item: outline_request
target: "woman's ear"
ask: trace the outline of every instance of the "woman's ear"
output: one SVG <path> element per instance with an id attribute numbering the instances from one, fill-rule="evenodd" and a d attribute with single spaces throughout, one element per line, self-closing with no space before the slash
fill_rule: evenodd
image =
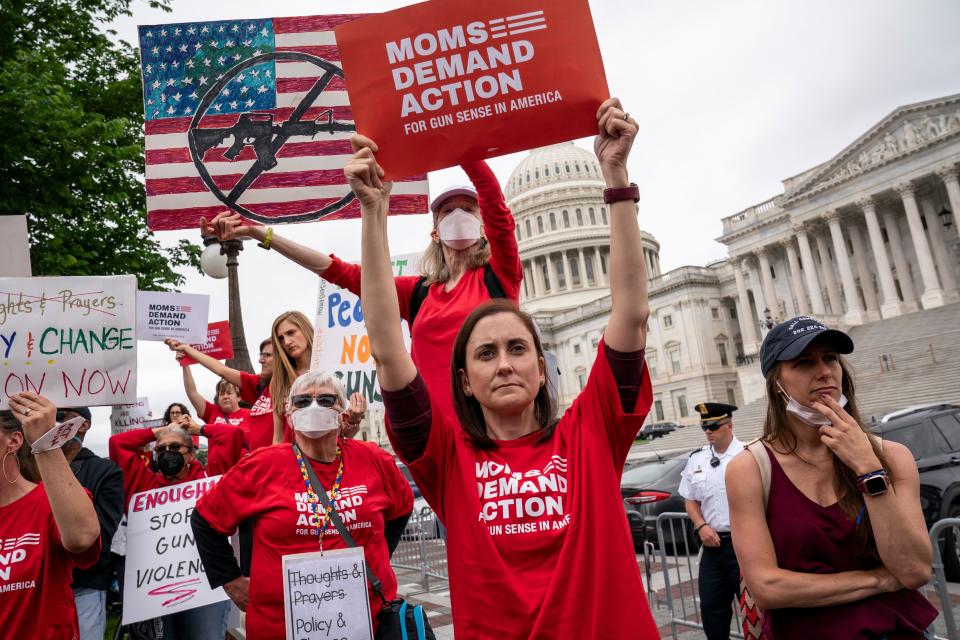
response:
<path id="1" fill-rule="evenodd" d="M 465 369 L 461 368 L 458 371 L 460 378 L 462 388 L 465 395 L 469 397 L 473 395 L 471 390 L 469 380 L 467 375 Z"/>
<path id="2" fill-rule="evenodd" d="M 539 384 L 542 388 L 546 383 L 546 365 L 544 356 L 538 356 L 539 378 Z"/>
<path id="3" fill-rule="evenodd" d="M 439 232 L 437 227 L 434 227 L 431 232 L 430 235 L 432 242 L 439 244 L 440 243 Z"/>

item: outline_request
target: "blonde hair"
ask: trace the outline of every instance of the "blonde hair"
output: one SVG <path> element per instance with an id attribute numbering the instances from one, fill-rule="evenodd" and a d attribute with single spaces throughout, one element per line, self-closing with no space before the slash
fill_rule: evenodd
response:
<path id="1" fill-rule="evenodd" d="M 429 246 L 424 251 L 418 267 L 426 285 L 430 285 L 436 282 L 445 283 L 451 278 L 450 268 L 445 259 L 442 242 L 435 242 L 431 239 Z M 469 270 L 486 265 L 491 257 L 491 251 L 486 237 L 481 237 L 480 241 L 470 247 L 465 266 L 465 270 Z M 439 213 L 433 213 L 433 228 L 437 229 Z"/>
<path id="2" fill-rule="evenodd" d="M 271 341 L 273 346 L 274 356 L 273 372 L 270 382 L 270 392 L 273 399 L 273 410 L 276 416 L 283 419 L 291 386 L 297 377 L 296 364 L 283 349 L 277 336 L 277 331 L 280 324 L 285 321 L 289 322 L 298 328 L 305 338 L 307 351 L 312 351 L 314 330 L 312 324 L 306 315 L 298 311 L 288 311 L 281 314 L 274 320 L 271 331 Z"/>

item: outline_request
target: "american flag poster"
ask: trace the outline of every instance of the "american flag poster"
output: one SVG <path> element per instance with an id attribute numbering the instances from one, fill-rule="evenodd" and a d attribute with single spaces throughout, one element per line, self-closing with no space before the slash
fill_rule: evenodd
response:
<path id="1" fill-rule="evenodd" d="M 320 16 L 230 20 L 145 26 L 139 28 L 145 123 L 146 196 L 149 228 L 156 230 L 192 228 L 220 213 L 234 211 L 251 221 L 273 224 L 359 217 L 359 205 L 344 179 L 343 168 L 352 155 L 349 139 L 356 131 L 333 29 L 361 15 L 327 15 Z M 390 214 L 427 213 L 427 175 L 417 175 L 395 182 L 390 201 Z"/>

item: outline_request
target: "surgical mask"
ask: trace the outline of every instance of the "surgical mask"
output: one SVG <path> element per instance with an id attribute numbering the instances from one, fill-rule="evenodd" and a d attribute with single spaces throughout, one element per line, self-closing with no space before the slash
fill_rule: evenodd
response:
<path id="1" fill-rule="evenodd" d="M 182 453 L 175 451 L 163 451 L 157 457 L 157 468 L 164 476 L 171 477 L 175 476 L 181 472 L 185 465 L 185 459 Z"/>
<path id="2" fill-rule="evenodd" d="M 788 394 L 778 382 L 777 387 L 786 399 L 786 411 L 794 415 L 802 422 L 810 426 L 817 427 L 824 426 L 832 424 L 828 418 L 818 411 L 814 409 L 801 404 Z M 841 393 L 838 403 L 844 408 L 847 404 L 847 398 Z"/>
<path id="3" fill-rule="evenodd" d="M 481 237 L 481 222 L 473 213 L 457 208 L 445 215 L 438 225 L 439 236 L 442 242 L 450 248 L 460 250 L 468 248 L 477 242 Z"/>
<path id="4" fill-rule="evenodd" d="M 311 439 L 319 438 L 339 428 L 340 424 L 340 412 L 334 409 L 320 406 L 313 402 L 308 407 L 295 411 L 292 416 L 293 427 L 298 432 Z"/>

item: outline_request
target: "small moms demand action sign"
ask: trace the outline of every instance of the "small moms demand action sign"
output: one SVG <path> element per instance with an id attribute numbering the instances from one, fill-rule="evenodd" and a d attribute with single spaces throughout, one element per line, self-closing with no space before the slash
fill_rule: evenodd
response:
<path id="1" fill-rule="evenodd" d="M 445 2 L 433 0 L 336 26 L 336 37 L 358 132 L 371 138 L 380 146 L 376 157 L 390 179 L 590 135 L 596 132 L 596 111 L 609 94 L 599 48 L 587 0 L 488 0 L 484 2 Z"/>
<path id="2" fill-rule="evenodd" d="M 137 295 L 137 309 L 138 339 L 148 341 L 162 341 L 169 337 L 188 343 L 205 343 L 207 338 L 209 295 L 139 291 Z"/>

